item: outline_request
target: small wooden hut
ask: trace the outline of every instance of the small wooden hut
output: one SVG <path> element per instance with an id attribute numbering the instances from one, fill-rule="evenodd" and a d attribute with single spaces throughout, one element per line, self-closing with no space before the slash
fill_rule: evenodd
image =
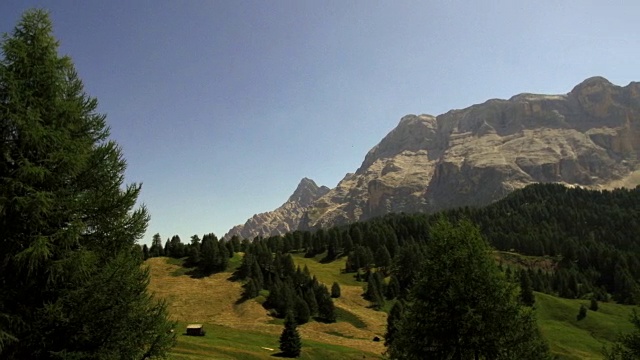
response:
<path id="1" fill-rule="evenodd" d="M 186 330 L 186 334 L 192 336 L 204 336 L 205 334 L 204 328 L 202 324 L 188 324 Z"/>

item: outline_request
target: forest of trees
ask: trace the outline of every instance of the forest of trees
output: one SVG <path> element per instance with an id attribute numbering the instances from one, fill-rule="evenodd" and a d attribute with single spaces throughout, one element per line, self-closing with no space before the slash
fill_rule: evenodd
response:
<path id="1" fill-rule="evenodd" d="M 319 321 L 336 322 L 336 313 L 331 294 L 339 296 L 339 291 L 334 288 L 331 293 L 326 285 L 319 282 L 316 277 L 311 275 L 307 267 L 295 267 L 292 255 L 276 251 L 274 256 L 267 242 L 257 238 L 246 248 L 242 263 L 236 272 L 237 279 L 246 280 L 243 298 L 248 299 L 257 297 L 262 289 L 268 290 L 268 296 L 264 304 L 266 308 L 272 310 L 272 314 L 278 317 L 283 317 L 291 311 L 297 324 L 304 324 L 312 317 Z"/>
<path id="2" fill-rule="evenodd" d="M 453 222 L 466 218 L 478 226 L 483 236 L 495 249 L 525 255 L 544 257 L 554 265 L 548 269 L 504 266 L 509 279 L 521 284 L 528 292 L 539 291 L 567 298 L 593 298 L 598 301 L 614 301 L 625 304 L 638 304 L 640 300 L 640 239 L 640 220 L 640 188 L 609 191 L 595 191 L 578 188 L 569 188 L 555 184 L 535 184 L 514 192 L 502 200 L 483 208 L 458 208 L 433 215 L 421 214 L 391 214 L 368 221 L 314 231 L 297 231 L 280 236 L 258 239 L 273 253 L 304 252 L 306 257 L 324 254 L 322 261 L 327 262 L 343 256 L 347 257 L 345 272 L 353 272 L 355 277 L 370 284 L 365 294 L 378 308 L 387 299 L 405 296 L 425 255 L 425 246 L 428 242 L 430 225 L 442 216 Z M 525 302 L 532 304 L 535 300 L 525 293 Z M 380 280 L 387 277 L 389 281 L 385 283 Z"/>
<path id="3" fill-rule="evenodd" d="M 229 264 L 229 260 L 236 253 L 245 250 L 247 241 L 245 241 L 245 245 L 241 245 L 239 239 L 235 237 L 229 241 L 221 241 L 212 233 L 203 235 L 202 241 L 198 235 L 193 235 L 189 244 L 182 243 L 179 235 L 174 235 L 171 239 L 167 239 L 163 248 L 160 234 L 156 233 L 152 239 L 152 244 L 150 248 L 145 244 L 138 249 L 144 261 L 152 257 L 157 257 L 164 256 L 178 259 L 185 258 L 185 266 L 191 268 L 195 268 L 198 276 L 206 276 L 210 274 L 227 270 Z"/>

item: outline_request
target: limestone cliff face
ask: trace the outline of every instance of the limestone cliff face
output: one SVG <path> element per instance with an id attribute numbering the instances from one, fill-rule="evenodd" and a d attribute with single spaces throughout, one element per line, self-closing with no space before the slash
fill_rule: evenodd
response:
<path id="1" fill-rule="evenodd" d="M 348 174 L 336 187 L 314 201 L 297 220 L 298 228 L 307 229 L 362 220 L 392 212 L 414 212 L 435 211 L 458 206 L 487 204 L 503 197 L 511 191 L 535 182 L 556 182 L 592 188 L 606 188 L 640 185 L 640 83 L 633 82 L 624 87 L 615 86 L 604 78 L 595 77 L 586 80 L 564 95 L 519 94 L 507 100 L 495 99 L 460 110 L 453 110 L 436 117 L 428 115 L 408 115 L 402 118 L 398 126 L 367 154 L 360 168 L 353 174 Z"/>
<path id="2" fill-rule="evenodd" d="M 320 187 L 312 180 L 307 178 L 303 178 L 294 192 L 285 203 L 274 211 L 257 214 L 247 220 L 244 225 L 238 225 L 229 230 L 223 238 L 228 239 L 235 235 L 244 238 L 252 239 L 257 236 L 266 236 L 278 234 L 283 234 L 298 229 L 300 220 L 306 212 L 306 209 L 317 199 L 328 192 L 330 190 L 325 186 Z"/>

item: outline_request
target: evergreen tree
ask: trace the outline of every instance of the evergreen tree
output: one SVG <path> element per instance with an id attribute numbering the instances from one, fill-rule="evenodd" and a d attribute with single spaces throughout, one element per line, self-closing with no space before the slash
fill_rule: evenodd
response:
<path id="1" fill-rule="evenodd" d="M 533 306 L 535 302 L 535 298 L 532 287 L 531 280 L 526 270 L 520 270 L 520 299 L 523 304 L 527 306 Z"/>
<path id="2" fill-rule="evenodd" d="M 370 301 L 375 309 L 380 309 L 384 304 L 384 282 L 379 272 L 373 272 L 369 274 L 366 293 L 365 294 L 365 298 Z"/>
<path id="3" fill-rule="evenodd" d="M 339 298 L 341 295 L 341 290 L 339 284 L 336 282 L 335 281 L 332 285 L 331 292 L 331 297 L 334 298 Z"/>
<path id="4" fill-rule="evenodd" d="M 294 358 L 300 356 L 302 344 L 301 345 L 301 340 L 294 317 L 292 312 L 288 312 L 285 321 L 284 328 L 279 340 L 279 348 L 281 351 L 283 356 L 288 357 Z"/>
<path id="5" fill-rule="evenodd" d="M 400 293 L 400 286 L 397 278 L 393 273 L 390 277 L 389 282 L 386 288 L 385 295 L 385 297 L 389 300 L 396 298 Z"/>
<path id="6" fill-rule="evenodd" d="M 152 245 L 150 249 L 150 257 L 156 257 L 163 256 L 164 252 L 162 245 L 162 241 L 161 237 L 159 233 L 157 233 L 153 235 L 152 241 Z"/>
<path id="7" fill-rule="evenodd" d="M 143 260 L 147 260 L 150 257 L 149 250 L 148 246 L 145 243 L 142 248 L 143 254 Z"/>
<path id="8" fill-rule="evenodd" d="M 599 307 L 598 304 L 598 303 L 595 297 L 592 297 L 590 300 L 590 305 L 589 310 L 593 311 L 597 311 Z"/>
<path id="9" fill-rule="evenodd" d="M 174 257 L 174 255 L 172 249 L 172 245 L 170 241 L 170 239 L 167 239 L 165 243 L 164 250 L 164 252 L 165 256 L 170 257 Z"/>
<path id="10" fill-rule="evenodd" d="M 577 320 L 579 321 L 583 319 L 587 316 L 587 308 L 582 304 L 581 303 L 578 314 L 576 317 Z"/>
<path id="11" fill-rule="evenodd" d="M 335 307 L 331 298 L 328 290 L 325 285 L 318 285 L 315 290 L 316 299 L 318 307 L 318 317 L 323 321 L 329 323 L 335 322 L 336 318 Z"/>
<path id="12" fill-rule="evenodd" d="M 315 295 L 312 288 L 310 287 L 305 290 L 303 294 L 305 302 L 307 303 L 310 313 L 311 316 L 314 316 L 318 314 L 318 303 L 317 303 Z"/>
<path id="13" fill-rule="evenodd" d="M 199 246 L 195 245 L 189 245 L 188 250 L 187 266 L 190 267 L 197 267 L 200 262 L 200 253 Z"/>
<path id="14" fill-rule="evenodd" d="M 404 312 L 404 307 L 401 301 L 396 301 L 393 306 L 387 318 L 387 327 L 385 335 L 385 346 L 389 347 L 392 343 L 395 335 L 397 331 L 397 325 L 400 320 L 403 316 Z"/>
<path id="15" fill-rule="evenodd" d="M 204 235 L 202 241 L 200 248 L 200 261 L 198 264 L 198 268 L 205 274 L 209 274 L 213 272 L 218 270 L 217 265 L 220 255 L 218 246 L 216 241 L 207 235 Z"/>
<path id="16" fill-rule="evenodd" d="M 305 300 L 300 297 L 301 296 L 296 296 L 294 308 L 295 312 L 295 317 L 296 323 L 301 325 L 307 323 L 311 316 L 310 310 L 308 305 Z"/>
<path id="17" fill-rule="evenodd" d="M 490 255 L 490 249 L 482 238 L 478 229 L 465 220 L 455 227 L 441 218 L 431 227 L 423 262 L 410 293 L 409 302 L 388 350 L 391 358 L 412 359 L 439 358 L 464 359 L 468 358 L 483 359 L 543 359 L 548 357 L 548 348 L 541 338 L 531 309 L 520 305 L 515 286 L 505 280 Z"/>
<path id="18" fill-rule="evenodd" d="M 255 280 L 251 277 L 248 282 L 246 282 L 243 286 L 244 290 L 242 295 L 243 299 L 251 299 L 257 297 L 259 294 L 260 289 L 257 284 Z"/>
<path id="19" fill-rule="evenodd" d="M 2 359 L 44 359 L 61 358 L 138 359 L 164 356 L 176 338 L 170 330 L 174 324 L 167 320 L 166 306 L 153 300 L 146 290 L 150 274 L 141 266 L 141 259 L 133 253 L 134 245 L 145 233 L 149 218 L 145 207 L 134 209 L 141 188 L 138 184 L 124 185 L 125 160 L 118 145 L 110 140 L 105 116 L 97 113 L 97 100 L 87 96 L 70 58 L 57 56 L 58 43 L 52 35 L 52 26 L 47 13 L 41 10 L 26 11 L 13 33 L 3 38 L 0 65 L 0 211 L 0 349 Z"/>
<path id="20" fill-rule="evenodd" d="M 375 264 L 379 269 L 381 271 L 386 274 L 387 269 L 391 264 L 391 256 L 386 246 L 384 245 L 383 245 L 376 251 L 375 256 Z"/>

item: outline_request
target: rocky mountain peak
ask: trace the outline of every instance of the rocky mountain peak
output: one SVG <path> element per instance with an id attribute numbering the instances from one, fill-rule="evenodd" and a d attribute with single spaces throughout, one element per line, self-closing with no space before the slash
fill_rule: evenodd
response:
<path id="1" fill-rule="evenodd" d="M 300 182 L 297 187 L 293 194 L 289 197 L 288 202 L 295 202 L 305 207 L 310 205 L 313 201 L 327 193 L 330 189 L 328 187 L 324 186 L 319 187 L 314 181 L 308 178 L 304 177 Z"/>
<path id="2" fill-rule="evenodd" d="M 285 233 L 297 230 L 300 226 L 300 221 L 305 214 L 308 207 L 321 197 L 331 190 L 325 186 L 319 186 L 312 180 L 305 177 L 300 182 L 294 192 L 285 203 L 275 210 L 254 215 L 243 224 L 235 226 L 224 236 L 225 240 L 237 235 L 241 238 L 253 239 L 257 236 L 268 236 Z"/>
<path id="3" fill-rule="evenodd" d="M 614 88 L 616 86 L 605 78 L 600 76 L 595 76 L 587 79 L 583 81 L 579 84 L 574 87 L 570 93 L 570 94 L 579 95 L 589 93 L 599 92 Z"/>
<path id="4" fill-rule="evenodd" d="M 434 142 L 437 128 L 437 119 L 433 116 L 424 114 L 420 115 L 409 114 L 401 118 L 398 126 L 389 133 L 381 142 L 368 152 L 361 166 L 356 173 L 359 173 L 373 164 L 375 161 L 386 158 L 391 158 L 403 151 L 409 150 L 410 151 L 427 150 L 434 147 L 437 144 Z"/>
<path id="5" fill-rule="evenodd" d="M 460 206 L 481 206 L 500 199 L 512 191 L 532 183 L 553 182 L 595 189 L 608 189 L 618 187 L 634 187 L 640 183 L 640 83 L 633 82 L 624 87 L 614 85 L 603 77 L 593 77 L 583 81 L 566 94 L 520 94 L 507 99 L 494 99 L 462 109 L 452 110 L 436 117 L 429 115 L 407 115 L 369 152 L 356 172 L 345 176 L 334 189 L 318 188 L 312 180 L 303 179 L 289 201 L 276 211 L 255 216 L 246 223 L 239 235 L 246 237 L 257 234 L 282 234 L 287 231 L 325 227 L 365 220 L 392 212 L 430 212 Z"/>

